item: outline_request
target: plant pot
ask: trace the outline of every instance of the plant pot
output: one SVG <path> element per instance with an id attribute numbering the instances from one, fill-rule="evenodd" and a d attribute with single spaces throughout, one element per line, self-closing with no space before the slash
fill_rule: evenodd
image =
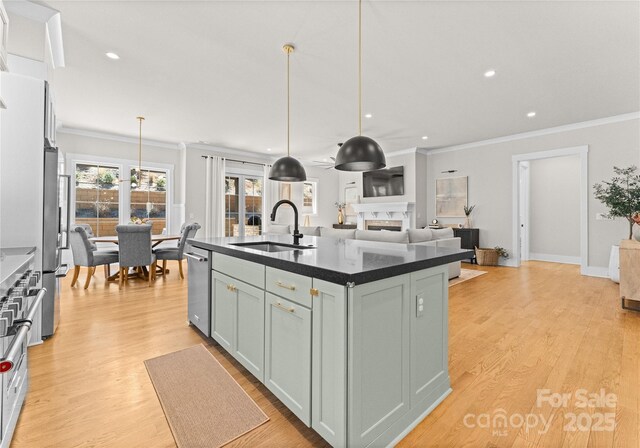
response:
<path id="1" fill-rule="evenodd" d="M 464 229 L 465 228 L 469 229 L 472 228 L 472 219 L 468 215 L 465 219 Z"/>
<path id="2" fill-rule="evenodd" d="M 616 283 L 620 283 L 620 272 L 619 253 L 620 247 L 617 245 L 613 245 L 611 248 L 610 256 L 608 273 L 610 279 Z"/>

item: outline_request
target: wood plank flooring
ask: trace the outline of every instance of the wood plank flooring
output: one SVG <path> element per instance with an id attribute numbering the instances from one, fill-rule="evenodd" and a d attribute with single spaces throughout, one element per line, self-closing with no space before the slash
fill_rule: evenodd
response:
<path id="1" fill-rule="evenodd" d="M 607 280 L 581 277 L 576 266 L 531 262 L 519 269 L 478 267 L 490 273 L 450 288 L 449 323 L 450 344 L 449 361 L 453 392 L 398 445 L 402 447 L 640 447 L 640 313 L 620 310 L 617 285 Z M 63 284 L 61 323 L 54 337 L 37 347 L 30 348 L 30 388 L 11 447 L 174 447 L 174 441 L 142 361 L 203 342 L 272 420 L 231 444 L 237 447 L 300 447 L 325 445 L 321 438 L 292 415 L 273 395 L 221 349 L 186 324 L 187 281 L 178 279 L 177 265 L 170 265 L 172 272 L 149 288 L 145 282 L 132 282 L 120 291 L 115 283 L 105 283 L 100 272 L 87 290 Z M 578 408 L 574 397 L 566 407 L 536 406 L 537 389 L 548 389 L 553 393 L 573 393 L 582 388 L 595 393 L 602 388 L 618 397 L 614 408 Z M 547 432 L 539 433 L 540 426 L 526 432 L 526 427 L 484 427 L 476 416 L 500 412 L 508 416 L 533 414 L 552 419 Z M 613 411 L 615 418 L 614 431 L 565 431 L 565 412 L 594 414 Z"/>

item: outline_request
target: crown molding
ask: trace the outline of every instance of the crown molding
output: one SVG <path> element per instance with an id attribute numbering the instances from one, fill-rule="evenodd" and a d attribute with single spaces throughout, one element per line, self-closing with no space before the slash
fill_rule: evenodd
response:
<path id="1" fill-rule="evenodd" d="M 412 147 L 405 149 L 399 150 L 386 152 L 385 155 L 387 157 L 392 157 L 401 155 L 418 153 L 427 155 L 429 152 L 429 150 L 425 148 L 419 147 Z"/>
<path id="2" fill-rule="evenodd" d="M 217 155 L 226 156 L 244 157 L 249 159 L 270 162 L 276 159 L 272 157 L 262 157 L 258 154 L 236 149 L 196 143 L 175 142 L 150 139 L 143 138 L 142 141 L 145 146 L 181 151 L 192 149 L 211 152 Z M 139 137 L 128 136 L 106 132 L 61 126 L 57 131 L 59 133 L 99 139 L 120 142 L 138 145 Z"/>
<path id="3" fill-rule="evenodd" d="M 587 128 L 637 119 L 640 119 L 640 111 L 608 117 L 570 124 L 527 132 L 463 144 L 427 150 L 426 154 L 431 155 L 451 152 L 470 149 L 485 146 L 547 135 Z"/>
<path id="4" fill-rule="evenodd" d="M 84 129 L 61 126 L 61 127 L 57 129 L 57 133 L 81 136 L 105 140 L 121 142 L 123 143 L 138 144 L 140 138 L 111 133 Z M 179 150 L 180 148 L 180 142 L 172 142 L 148 139 L 143 138 L 142 141 L 144 145 L 154 147 L 166 149 Z"/>

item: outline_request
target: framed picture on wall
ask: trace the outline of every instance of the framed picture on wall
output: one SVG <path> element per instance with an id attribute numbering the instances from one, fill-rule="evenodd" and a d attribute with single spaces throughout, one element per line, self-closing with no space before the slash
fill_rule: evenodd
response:
<path id="1" fill-rule="evenodd" d="M 285 182 L 281 182 L 280 185 L 279 199 L 282 200 L 284 199 L 291 200 L 291 183 Z"/>
<path id="2" fill-rule="evenodd" d="M 358 190 L 356 186 L 348 186 L 350 187 L 345 187 L 344 192 L 345 214 L 347 217 L 351 216 L 355 216 L 356 214 L 352 206 L 354 204 L 358 202 Z"/>
<path id="3" fill-rule="evenodd" d="M 436 217 L 465 217 L 464 208 L 467 204 L 468 184 L 468 176 L 462 177 L 455 177 L 436 179 Z"/>

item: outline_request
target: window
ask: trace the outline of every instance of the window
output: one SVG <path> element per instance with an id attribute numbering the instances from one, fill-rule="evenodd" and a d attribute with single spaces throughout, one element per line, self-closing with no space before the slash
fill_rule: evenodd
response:
<path id="1" fill-rule="evenodd" d="M 118 167 L 95 164 L 76 164 L 75 173 L 75 223 L 89 224 L 96 236 L 109 236 L 116 235 L 115 227 L 119 222 L 119 191 L 120 183 Z"/>
<path id="2" fill-rule="evenodd" d="M 303 212 L 310 214 L 317 214 L 317 181 L 304 181 L 303 184 Z"/>
<path id="3" fill-rule="evenodd" d="M 159 170 L 142 169 L 140 182 L 138 182 L 138 169 L 130 169 L 130 211 L 129 215 L 132 221 L 137 220 L 145 222 L 149 219 L 152 223 L 152 234 L 161 234 L 167 226 L 166 217 L 167 195 L 167 172 Z"/>
<path id="4" fill-rule="evenodd" d="M 225 236 L 247 236 L 260 235 L 262 232 L 262 188 L 263 178 L 253 175 L 228 174 L 225 179 Z"/>

